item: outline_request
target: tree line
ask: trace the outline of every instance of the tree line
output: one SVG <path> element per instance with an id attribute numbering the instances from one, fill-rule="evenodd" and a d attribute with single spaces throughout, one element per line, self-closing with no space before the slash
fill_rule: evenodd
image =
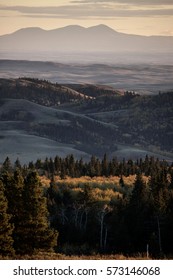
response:
<path id="1" fill-rule="evenodd" d="M 151 156 L 146 155 L 145 159 L 141 158 L 136 160 L 129 159 L 129 160 L 124 159 L 119 161 L 116 157 L 111 158 L 105 153 L 103 157 L 99 158 L 93 155 L 87 162 L 82 159 L 76 159 L 72 153 L 64 158 L 58 156 L 47 158 L 43 160 L 38 159 L 35 163 L 31 162 L 29 164 L 29 168 L 35 168 L 38 170 L 42 170 L 45 175 L 51 178 L 53 174 L 54 175 L 59 175 L 62 179 L 68 176 L 74 178 L 85 176 L 93 177 L 96 176 L 103 176 L 107 177 L 112 176 L 120 176 L 122 175 L 127 176 L 136 174 L 139 172 L 145 175 L 145 176 L 149 176 L 153 173 L 164 168 L 171 172 L 173 165 L 173 163 L 169 163 L 164 160 L 160 160 Z"/>

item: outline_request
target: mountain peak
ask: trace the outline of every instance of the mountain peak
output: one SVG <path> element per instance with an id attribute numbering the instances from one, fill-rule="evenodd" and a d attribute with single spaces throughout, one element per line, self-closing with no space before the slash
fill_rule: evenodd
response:
<path id="1" fill-rule="evenodd" d="M 110 33 L 111 32 L 115 34 L 115 33 L 119 33 L 118 32 L 108 26 L 103 24 L 99 24 L 99 25 L 89 27 L 88 30 L 92 30 L 97 31 Z"/>
<path id="2" fill-rule="evenodd" d="M 99 24 L 99 25 L 87 27 L 84 27 L 80 25 L 69 25 L 59 28 L 53 29 L 56 30 L 75 30 L 77 31 L 84 30 L 82 31 L 87 30 L 94 30 L 111 31 L 116 32 L 116 31 L 108 26 L 103 24 Z"/>
<path id="3" fill-rule="evenodd" d="M 45 30 L 39 27 L 28 27 L 26 28 L 22 28 L 14 32 L 13 34 L 25 33 L 26 35 L 26 33 L 39 32 L 44 32 Z"/>
<path id="4" fill-rule="evenodd" d="M 57 30 L 72 31 L 70 30 L 75 31 L 80 31 L 85 29 L 85 28 L 79 25 L 70 25 L 56 29 Z"/>
<path id="5" fill-rule="evenodd" d="M 111 30 L 116 31 L 114 30 L 108 26 L 104 24 L 100 24 L 98 25 L 89 27 L 89 29 L 98 29 L 107 30 Z"/>

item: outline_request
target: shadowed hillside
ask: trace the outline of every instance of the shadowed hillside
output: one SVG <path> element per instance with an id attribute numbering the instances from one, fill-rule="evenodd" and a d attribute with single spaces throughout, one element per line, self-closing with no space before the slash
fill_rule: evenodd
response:
<path id="1" fill-rule="evenodd" d="M 0 136 L 2 161 L 8 155 L 14 159 L 20 156 L 25 162 L 29 160 L 57 154 L 65 155 L 73 152 L 78 157 L 88 158 L 93 154 L 101 157 L 105 152 L 110 156 L 116 156 L 120 158 L 126 157 L 130 158 L 143 157 L 148 153 L 160 157 L 170 159 L 172 158 L 173 126 L 173 110 L 172 106 L 173 102 L 173 96 L 172 92 L 149 96 L 141 96 L 133 92 L 128 92 L 122 93 L 110 87 L 105 86 L 84 84 L 82 85 L 65 85 L 55 84 L 45 81 L 34 79 L 23 78 L 19 79 L 0 79 L 0 125 L 1 131 Z"/>

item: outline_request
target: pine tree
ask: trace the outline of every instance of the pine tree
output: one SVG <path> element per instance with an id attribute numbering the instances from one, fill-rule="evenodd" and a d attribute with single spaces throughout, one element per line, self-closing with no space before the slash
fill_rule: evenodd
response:
<path id="1" fill-rule="evenodd" d="M 41 249 L 48 250 L 52 249 L 56 246 L 58 233 L 51 229 L 48 220 L 48 213 L 46 199 L 43 195 L 41 186 L 40 181 L 38 175 L 35 171 L 31 171 L 28 175 L 25 180 L 24 185 L 22 197 L 23 197 L 23 207 L 22 218 L 20 224 L 20 232 L 23 237 L 20 247 L 18 251 L 21 253 L 26 253 L 31 254 L 35 251 Z"/>
<path id="2" fill-rule="evenodd" d="M 57 156 L 56 156 L 54 160 L 54 164 L 55 170 L 56 175 L 59 175 L 61 171 L 61 158 Z"/>
<path id="3" fill-rule="evenodd" d="M 17 159 L 14 164 L 14 169 L 16 170 L 17 169 L 21 170 L 22 167 L 20 162 L 18 158 Z"/>
<path id="4" fill-rule="evenodd" d="M 127 223 L 132 243 L 136 250 L 140 251 L 145 250 L 145 247 L 149 240 L 150 232 L 148 232 L 148 224 L 150 224 L 151 209 L 150 208 L 149 190 L 144 182 L 141 174 L 137 174 L 135 179 L 134 186 L 132 193 L 127 210 Z"/>
<path id="5" fill-rule="evenodd" d="M 95 156 L 92 156 L 90 160 L 89 167 L 89 173 L 90 177 L 92 177 L 96 176 L 96 169 L 95 171 L 96 160 Z"/>
<path id="6" fill-rule="evenodd" d="M 125 186 L 124 180 L 122 174 L 119 180 L 119 184 L 123 189 Z"/>
<path id="7" fill-rule="evenodd" d="M 148 190 L 145 183 L 144 182 L 141 174 L 139 172 L 136 176 L 135 182 L 134 183 L 134 187 L 132 193 L 131 199 L 130 200 L 130 204 L 134 206 L 136 206 L 135 207 L 137 211 L 142 208 L 143 208 L 146 203 L 147 205 L 148 195 Z"/>
<path id="8" fill-rule="evenodd" d="M 13 232 L 14 246 L 15 250 L 17 250 L 21 243 L 23 238 L 23 235 L 20 234 L 20 229 L 21 215 L 23 207 L 23 202 L 22 195 L 24 183 L 24 179 L 19 169 L 16 169 L 14 172 L 11 183 L 11 186 L 8 186 L 8 191 L 7 196 L 8 194 L 9 208 L 9 212 L 12 216 L 12 218 L 11 220 L 15 227 Z"/>
<path id="9" fill-rule="evenodd" d="M 161 213 L 163 214 L 166 210 L 169 199 L 169 182 L 167 178 L 167 172 L 165 168 L 163 168 L 155 172 L 154 171 L 152 175 L 150 178 L 148 183 L 151 190 L 152 190 L 152 194 L 154 199 L 154 205 L 155 211 L 157 214 Z"/>
<path id="10" fill-rule="evenodd" d="M 108 175 L 109 177 L 109 172 L 108 168 L 109 166 L 107 157 L 107 153 L 106 155 L 105 153 L 102 161 L 102 175 L 107 177 Z"/>
<path id="11" fill-rule="evenodd" d="M 2 165 L 2 172 L 1 170 L 2 173 L 7 172 L 11 172 L 12 170 L 12 165 L 10 160 L 9 157 L 6 157 L 6 158 Z"/>
<path id="12" fill-rule="evenodd" d="M 14 253 L 13 244 L 13 240 L 12 236 L 13 228 L 12 224 L 10 222 L 10 215 L 7 213 L 8 209 L 8 203 L 4 193 L 4 187 L 2 181 L 0 181 L 0 254 L 3 255 L 13 254 Z"/>

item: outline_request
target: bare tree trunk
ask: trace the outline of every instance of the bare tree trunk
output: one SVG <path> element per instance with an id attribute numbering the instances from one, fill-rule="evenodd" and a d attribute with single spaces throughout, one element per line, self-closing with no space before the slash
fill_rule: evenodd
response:
<path id="1" fill-rule="evenodd" d="M 159 243 L 159 247 L 160 255 L 162 252 L 161 239 L 160 225 L 159 219 L 158 215 L 157 217 L 158 231 Z"/>
<path id="2" fill-rule="evenodd" d="M 65 214 L 65 208 L 61 208 L 60 211 L 60 216 L 62 220 L 62 221 L 63 226 L 68 219 L 66 215 Z"/>
<path id="3" fill-rule="evenodd" d="M 87 224 L 88 220 L 88 212 L 89 211 L 85 210 L 85 216 L 86 214 L 84 227 L 85 231 L 86 231 Z"/>
<path id="4" fill-rule="evenodd" d="M 84 212 L 83 210 L 80 217 L 79 228 L 82 229 L 82 224 L 84 213 Z"/>
<path id="5" fill-rule="evenodd" d="M 104 217 L 104 213 L 102 213 L 100 219 L 100 246 L 101 250 L 103 246 L 103 225 Z"/>
<path id="6" fill-rule="evenodd" d="M 108 233 L 107 228 L 106 226 L 105 231 L 104 244 L 104 249 L 106 249 L 107 241 L 107 231 Z"/>
<path id="7" fill-rule="evenodd" d="M 107 228 L 105 228 L 105 235 L 103 239 L 104 222 L 105 216 L 112 210 L 106 206 L 108 205 L 104 205 L 104 206 L 98 214 L 98 218 L 100 222 L 100 249 L 102 249 L 106 247 L 107 237 Z"/>

